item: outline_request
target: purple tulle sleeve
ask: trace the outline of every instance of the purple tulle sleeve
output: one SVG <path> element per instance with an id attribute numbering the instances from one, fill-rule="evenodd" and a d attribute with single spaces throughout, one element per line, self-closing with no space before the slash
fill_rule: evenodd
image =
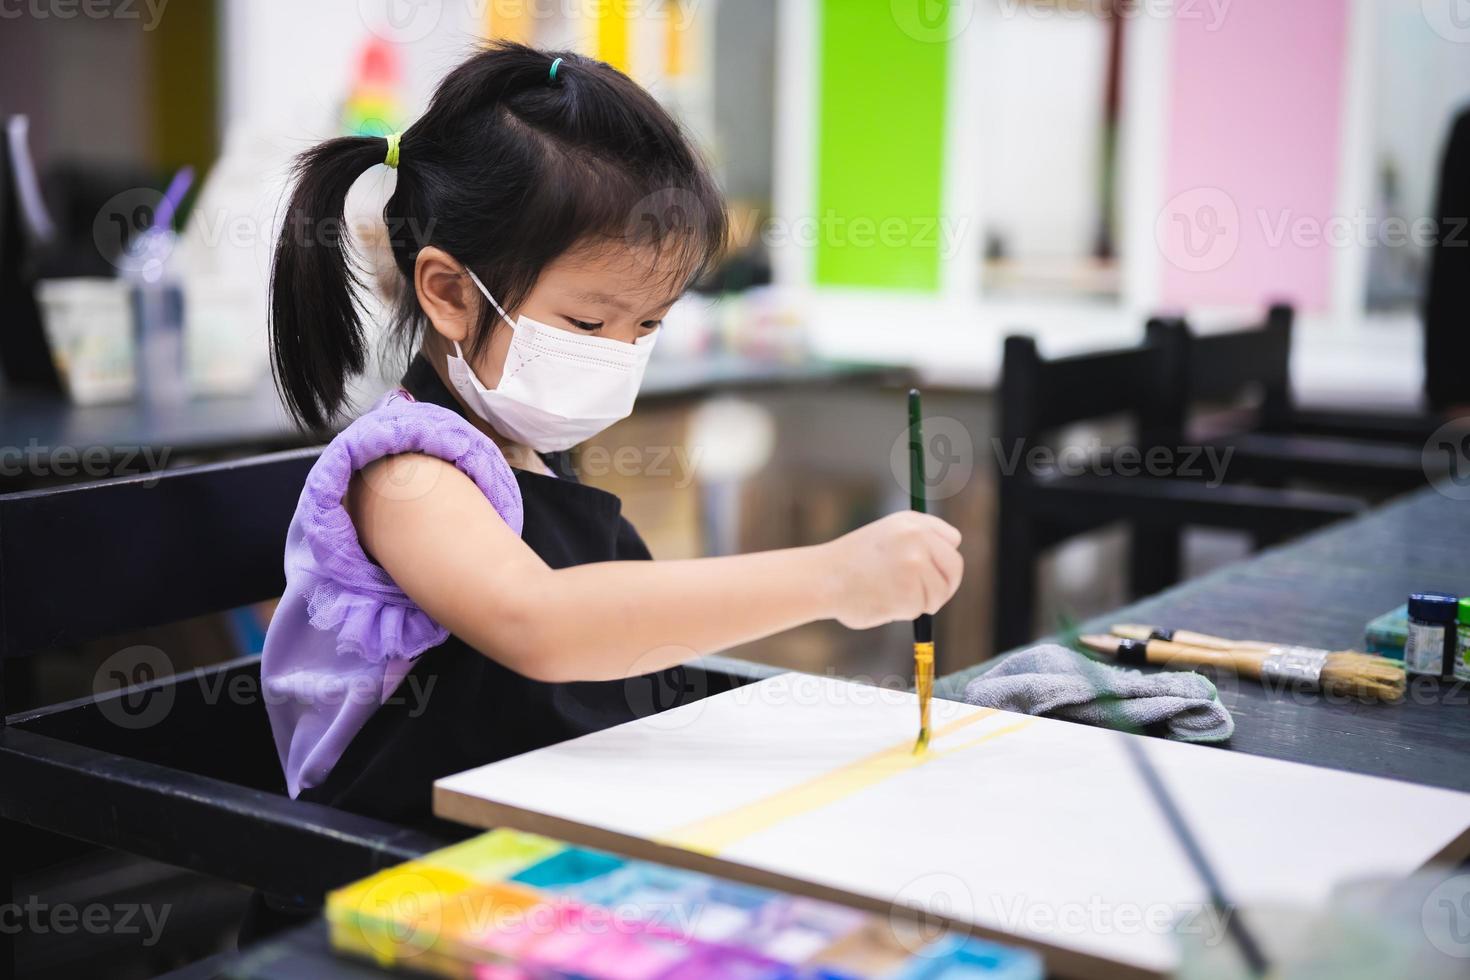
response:
<path id="1" fill-rule="evenodd" d="M 352 474 L 377 459 L 399 453 L 420 453 L 445 459 L 468 476 L 517 535 L 522 531 L 522 503 L 515 478 L 495 443 L 459 416 L 441 407 L 416 401 L 396 390 L 349 426 L 328 445 L 309 474 L 288 532 L 285 557 L 287 588 L 268 628 L 262 662 L 262 683 L 275 741 L 292 797 L 322 781 L 375 710 L 392 694 L 419 655 L 447 638 L 448 632 L 417 606 L 363 550 L 343 501 Z"/>

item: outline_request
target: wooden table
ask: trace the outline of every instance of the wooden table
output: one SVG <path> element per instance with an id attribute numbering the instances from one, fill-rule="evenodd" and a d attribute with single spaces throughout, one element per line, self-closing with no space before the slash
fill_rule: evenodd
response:
<path id="1" fill-rule="evenodd" d="M 1362 649 L 1367 621 L 1403 603 L 1410 591 L 1440 590 L 1456 594 L 1470 594 L 1470 505 L 1427 488 L 1387 504 L 1377 510 L 1265 552 L 1083 624 L 1082 632 L 1105 632 L 1110 623 L 1133 623 L 1194 630 L 1235 638 L 1263 639 L 1333 649 Z M 1237 722 L 1229 749 L 1252 754 L 1470 792 L 1470 684 L 1444 684 L 1421 678 L 1412 683 L 1403 703 L 1371 703 L 1290 690 L 1270 690 L 1251 680 L 1221 681 L 1221 697 Z M 935 695 L 961 700 L 964 684 L 996 661 L 990 661 L 938 680 Z"/>

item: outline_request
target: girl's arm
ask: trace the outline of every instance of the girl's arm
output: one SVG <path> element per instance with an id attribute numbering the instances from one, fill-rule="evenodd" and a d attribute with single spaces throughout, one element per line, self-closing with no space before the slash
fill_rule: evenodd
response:
<path id="1" fill-rule="evenodd" d="M 354 477 L 346 502 L 363 546 L 409 597 L 445 628 L 484 654 L 532 679 L 555 682 L 617 679 L 654 671 L 816 620 L 834 618 L 857 629 L 937 611 L 954 593 L 962 576 L 958 531 L 937 518 L 911 513 L 894 514 L 824 545 L 728 557 L 667 561 L 615 561 L 551 570 L 504 522 L 472 481 L 448 462 L 416 453 L 377 460 Z"/>

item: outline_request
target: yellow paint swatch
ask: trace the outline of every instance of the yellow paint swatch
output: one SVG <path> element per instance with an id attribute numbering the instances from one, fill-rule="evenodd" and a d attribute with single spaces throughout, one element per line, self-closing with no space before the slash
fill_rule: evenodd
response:
<path id="1" fill-rule="evenodd" d="M 740 807 L 687 825 L 658 839 L 661 843 L 709 855 L 718 855 L 739 841 L 800 815 L 834 803 L 895 776 L 1026 727 L 1032 719 L 1023 720 L 1001 727 L 958 745 L 917 755 L 912 752 L 912 742 L 906 741 Z M 937 728 L 932 741 L 937 742 L 946 736 L 996 713 L 993 709 L 982 709 Z"/>

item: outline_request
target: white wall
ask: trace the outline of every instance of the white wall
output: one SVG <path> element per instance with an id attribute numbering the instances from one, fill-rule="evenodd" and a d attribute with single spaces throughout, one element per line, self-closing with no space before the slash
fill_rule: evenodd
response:
<path id="1" fill-rule="evenodd" d="M 439 78 L 467 55 L 480 38 L 482 4 L 473 0 L 429 0 L 418 4 L 389 0 L 222 0 L 221 28 L 224 75 L 222 119 L 226 125 L 243 121 L 258 129 L 290 134 L 304 145 L 337 132 L 341 102 L 348 92 L 360 50 L 376 36 L 392 41 L 403 59 L 405 103 L 410 117 L 423 108 Z M 388 20 L 390 9 L 410 19 Z"/>
<path id="2" fill-rule="evenodd" d="M 1107 24 L 1094 16 L 1028 16 L 1023 5 L 990 1 L 979 8 L 972 29 L 981 31 L 981 157 L 986 233 L 1002 235 L 1013 258 L 1070 258 L 1090 256 L 1097 219 L 1101 129 L 1107 50 Z"/>

